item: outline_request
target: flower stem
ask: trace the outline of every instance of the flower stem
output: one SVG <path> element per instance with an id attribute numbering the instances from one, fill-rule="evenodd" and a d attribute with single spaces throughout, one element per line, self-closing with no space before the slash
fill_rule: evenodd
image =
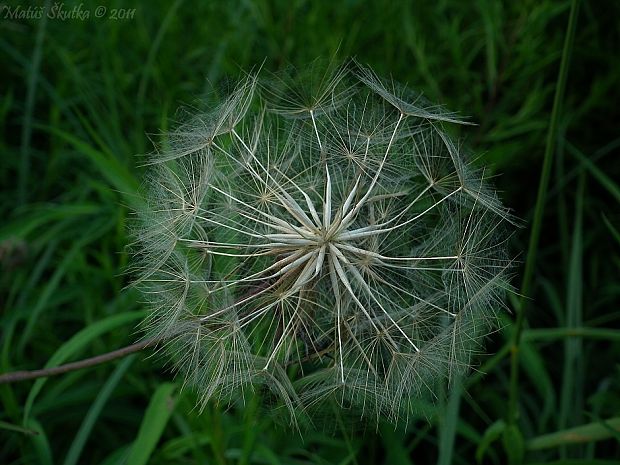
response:
<path id="1" fill-rule="evenodd" d="M 85 359 L 50 368 L 27 371 L 18 371 L 0 374 L 0 384 L 10 383 L 51 376 L 65 373 L 93 366 L 126 356 L 132 353 L 137 352 L 156 343 L 158 339 L 149 339 L 106 353 Z"/>
<path id="2" fill-rule="evenodd" d="M 561 108 L 568 73 L 569 63 L 576 28 L 579 0 L 572 0 L 568 23 L 554 99 L 550 123 L 548 131 L 541 175 L 534 214 L 521 290 L 521 298 L 519 308 L 516 309 L 517 315 L 511 343 L 511 374 L 509 390 L 508 423 L 513 425 L 517 423 L 518 415 L 517 399 L 518 395 L 519 355 L 519 347 L 525 322 L 525 315 L 530 295 L 543 216 L 552 163 L 555 152 Z"/>

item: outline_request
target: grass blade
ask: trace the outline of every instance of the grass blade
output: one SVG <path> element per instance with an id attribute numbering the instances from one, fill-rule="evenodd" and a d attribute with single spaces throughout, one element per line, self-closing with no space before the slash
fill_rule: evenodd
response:
<path id="1" fill-rule="evenodd" d="M 135 321 L 144 317 L 145 313 L 142 311 L 135 311 L 114 315 L 90 325 L 77 333 L 63 345 L 59 347 L 46 364 L 45 368 L 58 366 L 71 357 L 81 352 L 84 347 L 101 335 L 118 328 L 126 326 Z M 48 378 L 41 378 L 36 380 L 28 395 L 24 409 L 24 425 L 27 425 L 34 401 L 46 382 Z"/>
<path id="2" fill-rule="evenodd" d="M 128 205 L 133 206 L 138 206 L 140 201 L 136 193 L 138 190 L 139 184 L 135 177 L 128 168 L 121 163 L 113 154 L 104 152 L 96 148 L 70 133 L 54 127 L 42 127 L 51 134 L 55 135 L 69 144 L 77 151 L 87 157 L 99 171 L 108 182 L 112 186 L 124 197 Z"/>
<path id="3" fill-rule="evenodd" d="M 4 421 L 0 421 L 0 429 L 17 432 L 28 435 L 35 435 L 39 434 L 38 432 L 33 430 L 9 423 Z"/>
<path id="4" fill-rule="evenodd" d="M 92 431 L 93 427 L 106 403 L 127 370 L 135 359 L 137 355 L 131 355 L 120 362 L 118 366 L 111 375 L 103 386 L 82 422 L 78 431 L 70 447 L 63 465 L 72 465 L 77 464 L 86 442 Z"/>
<path id="5" fill-rule="evenodd" d="M 589 172 L 601 185 L 604 188 L 620 203 L 620 186 L 608 176 L 580 151 L 570 143 L 566 143 L 567 150 L 580 161 Z"/>
<path id="6" fill-rule="evenodd" d="M 568 73 L 569 63 L 572 51 L 579 5 L 579 0 L 572 0 L 569 18 L 560 67 L 546 144 L 534 215 L 526 259 L 525 267 L 521 289 L 522 298 L 518 309 L 512 343 L 511 358 L 511 372 L 509 392 L 508 415 L 508 422 L 515 425 L 517 421 L 518 373 L 518 347 L 525 320 L 525 315 L 530 289 L 533 279 L 539 240 L 540 236 L 547 192 L 554 155 L 557 143 L 557 138 L 560 115 Z"/>
<path id="7" fill-rule="evenodd" d="M 537 437 L 529 440 L 526 444 L 527 450 L 538 450 L 556 447 L 563 445 L 592 442 L 613 437 L 616 432 L 620 432 L 620 417 L 616 417 L 611 419 L 603 421 L 598 421 L 572 428 Z"/>
<path id="8" fill-rule="evenodd" d="M 174 383 L 164 383 L 157 388 L 150 401 L 140 427 L 137 438 L 134 442 L 126 463 L 133 465 L 146 465 L 159 440 L 172 413 L 174 406 L 174 401 L 172 395 L 176 387 Z"/>
<path id="9" fill-rule="evenodd" d="M 579 179 L 575 209 L 575 215 L 570 257 L 568 269 L 568 276 L 566 302 L 566 318 L 565 325 L 569 328 L 576 328 L 581 326 L 583 317 L 582 298 L 583 280 L 582 272 L 583 250 L 583 210 L 584 188 L 585 180 L 583 174 Z M 579 338 L 567 338 L 564 343 L 564 366 L 559 417 L 558 423 L 560 430 L 572 424 L 581 422 L 580 416 L 583 405 L 583 386 L 579 386 L 583 379 L 583 365 L 582 342 Z"/>
<path id="10" fill-rule="evenodd" d="M 459 421 L 459 412 L 462 389 L 462 379 L 456 379 L 450 390 L 450 394 L 442 420 L 439 426 L 439 452 L 438 465 L 449 465 L 453 463 L 453 458 L 454 444 L 456 435 L 457 425 Z"/>
<path id="11" fill-rule="evenodd" d="M 32 417 L 25 426 L 29 429 L 36 431 L 36 435 L 32 436 L 33 448 L 38 460 L 36 463 L 43 465 L 52 465 L 53 463 L 52 452 L 49 441 L 45 432 L 40 423 Z"/>
<path id="12" fill-rule="evenodd" d="M 607 217 L 603 214 L 601 214 L 603 220 L 606 226 L 614 239 L 620 244 L 620 233 L 611 223 Z"/>
<path id="13" fill-rule="evenodd" d="M 32 123 L 37 84 L 42 54 L 43 43 L 46 31 L 47 16 L 43 14 L 38 26 L 35 45 L 32 60 L 29 64 L 28 71 L 28 82 L 25 109 L 22 122 L 21 143 L 19 174 L 18 194 L 19 204 L 22 205 L 27 201 L 27 187 L 29 179 L 31 148 Z M 42 8 L 46 12 L 48 10 L 51 2 L 47 0 Z"/>

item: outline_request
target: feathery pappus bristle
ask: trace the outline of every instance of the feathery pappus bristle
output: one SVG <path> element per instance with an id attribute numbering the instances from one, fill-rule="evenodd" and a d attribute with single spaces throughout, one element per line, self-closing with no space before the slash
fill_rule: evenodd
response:
<path id="1" fill-rule="evenodd" d="M 144 325 L 147 335 L 157 337 L 185 382 L 199 392 L 202 407 L 212 398 L 232 403 L 248 389 L 262 389 L 274 403 L 285 407 L 293 421 L 300 415 L 317 416 L 334 404 L 364 419 L 398 422 L 416 413 L 416 401 L 436 397 L 437 385 L 467 371 L 473 354 L 482 350 L 483 338 L 495 325 L 507 289 L 511 262 L 505 246 L 513 219 L 479 168 L 474 167 L 462 148 L 448 136 L 443 125 L 463 123 L 462 119 L 356 62 L 263 76 L 261 72 L 247 76 L 228 98 L 210 112 L 196 114 L 169 134 L 166 147 L 149 157 L 145 209 L 138 214 L 133 251 L 136 280 L 152 310 Z"/>

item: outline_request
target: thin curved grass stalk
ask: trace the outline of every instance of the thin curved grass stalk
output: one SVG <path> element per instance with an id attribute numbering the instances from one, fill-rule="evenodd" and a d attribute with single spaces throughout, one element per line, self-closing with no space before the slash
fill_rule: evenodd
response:
<path id="1" fill-rule="evenodd" d="M 416 403 L 437 397 L 438 385 L 466 371 L 474 354 L 482 349 L 482 338 L 494 327 L 508 284 L 511 261 L 505 253 L 511 216 L 485 178 L 484 171 L 474 168 L 466 153 L 446 133 L 442 124 L 463 123 L 457 116 L 354 62 L 318 71 L 316 64 L 306 74 L 293 71 L 264 78 L 259 74 L 249 75 L 219 107 L 193 116 L 169 135 L 168 150 L 158 150 L 148 158 L 147 205 L 135 226 L 134 261 L 137 282 L 152 310 L 144 325 L 147 336 L 165 341 L 173 366 L 198 393 L 202 408 L 211 399 L 234 402 L 248 389 L 261 390 L 264 399 L 289 411 L 294 422 L 301 413 L 316 417 L 329 412 L 334 402 L 354 415 L 397 422 L 417 413 Z"/>

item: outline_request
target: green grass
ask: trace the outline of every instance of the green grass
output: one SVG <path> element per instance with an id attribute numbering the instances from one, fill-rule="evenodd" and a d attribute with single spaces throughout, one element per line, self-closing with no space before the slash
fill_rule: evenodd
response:
<path id="1" fill-rule="evenodd" d="M 184 117 L 178 107 L 204 105 L 217 100 L 227 83 L 256 65 L 274 71 L 291 63 L 300 67 L 318 57 L 352 57 L 423 92 L 427 98 L 469 117 L 478 126 L 458 128 L 461 138 L 493 173 L 503 201 L 526 223 L 511 239 L 511 253 L 518 258 L 513 285 L 528 281 L 525 300 L 513 295 L 501 329 L 489 338 L 486 356 L 479 357 L 478 369 L 428 407 L 427 416 L 400 426 L 365 427 L 335 413 L 332 424 L 297 432 L 278 422 L 252 395 L 231 409 L 211 403 L 199 414 L 194 393 L 182 388 L 152 350 L 96 367 L 47 379 L 0 386 L 0 464 L 124 463 L 175 464 L 440 464 L 503 463 L 611 464 L 619 461 L 620 369 L 620 189 L 619 132 L 620 35 L 618 2 L 581 0 L 572 43 L 565 46 L 572 1 L 476 2 L 439 1 L 403 2 L 347 0 L 340 5 L 310 1 L 170 2 L 159 0 L 127 6 L 112 0 L 107 7 L 136 8 L 133 20 L 94 19 L 95 3 L 84 2 L 92 17 L 86 20 L 12 19 L 0 13 L 0 125 L 0 372 L 48 367 L 110 351 L 134 343 L 140 334 L 135 325 L 143 311 L 139 295 L 127 285 L 127 229 L 143 174 L 141 155 L 151 150 L 151 140 L 163 142 L 161 133 Z M 517 338 L 519 349 L 511 382 L 511 348 Z M 537 192 L 545 159 L 546 187 Z"/>

